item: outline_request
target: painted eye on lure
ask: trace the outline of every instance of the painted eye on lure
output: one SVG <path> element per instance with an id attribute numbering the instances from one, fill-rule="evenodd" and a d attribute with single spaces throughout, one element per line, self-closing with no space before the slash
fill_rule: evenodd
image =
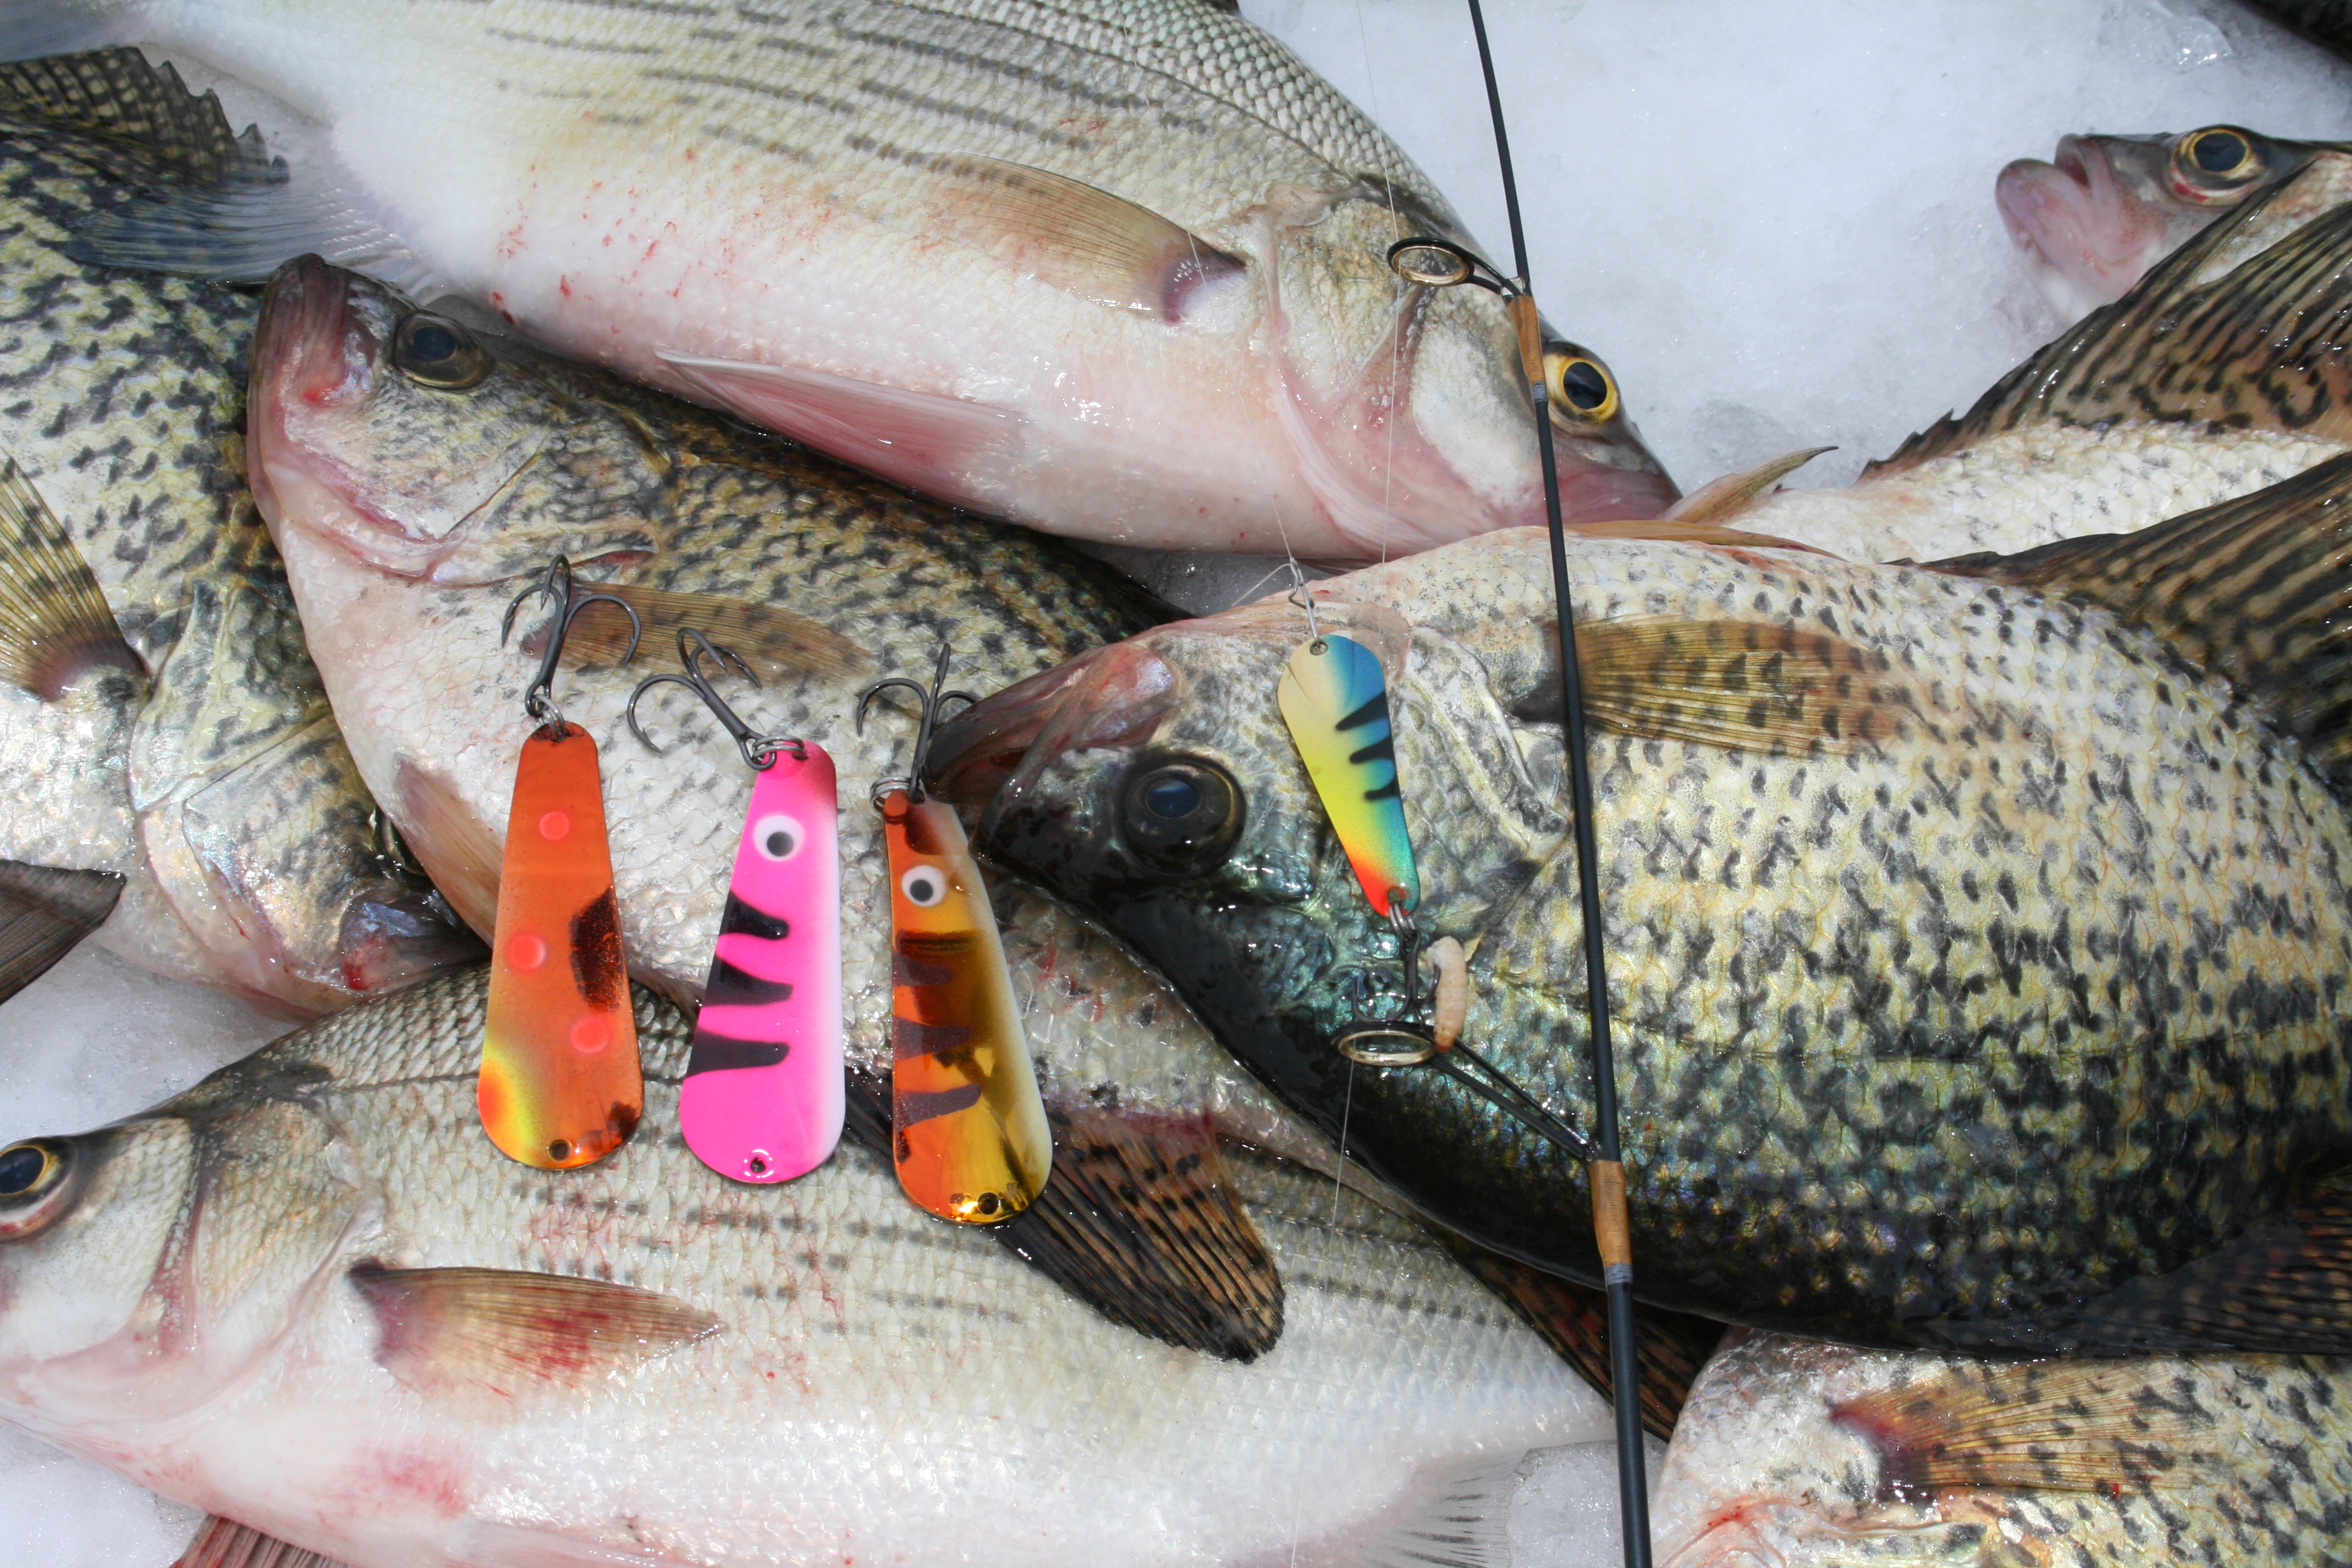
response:
<path id="1" fill-rule="evenodd" d="M 782 862 L 789 860 L 798 854 L 808 837 L 802 824 L 790 815 L 772 814 L 761 818 L 753 826 L 751 837 L 760 854 L 771 861 Z"/>
<path id="2" fill-rule="evenodd" d="M 70 1180 L 76 1165 L 72 1143 L 62 1140 L 35 1139 L 17 1142 L 0 1150 L 0 1240 L 28 1235 L 45 1227 L 65 1211 L 69 1195 Z"/>
<path id="3" fill-rule="evenodd" d="M 928 908 L 937 906 L 944 900 L 949 890 L 949 882 L 946 874 L 936 867 L 919 865 L 906 871 L 900 880 L 900 889 L 909 901 L 919 907 Z"/>
<path id="4" fill-rule="evenodd" d="M 1600 424 L 1608 422 L 1619 411 L 1620 400 L 1614 378 L 1603 363 L 1585 350 L 1570 343 L 1555 342 L 1546 346 L 1544 362 L 1549 406 L 1555 416 L 1571 424 Z"/>
<path id="5" fill-rule="evenodd" d="M 438 390 L 466 390 L 484 381 L 493 363 L 467 329 L 453 321 L 422 312 L 406 317 L 395 331 L 392 352 L 393 363 L 411 381 Z"/>
<path id="6" fill-rule="evenodd" d="M 1237 843 L 1245 815 L 1241 791 L 1228 773 L 1215 764 L 1197 759 L 1183 758 L 1151 761 L 1132 771 L 1119 794 L 1119 816 L 1126 840 L 1139 860 L 1151 869 L 1167 876 L 1185 878 L 1202 876 L 1225 861 Z"/>
<path id="7" fill-rule="evenodd" d="M 2189 132 L 2176 143 L 2173 157 L 2175 170 L 2191 195 L 2231 195 L 2264 173 L 2266 162 L 2249 133 L 2229 126 L 2216 126 Z"/>

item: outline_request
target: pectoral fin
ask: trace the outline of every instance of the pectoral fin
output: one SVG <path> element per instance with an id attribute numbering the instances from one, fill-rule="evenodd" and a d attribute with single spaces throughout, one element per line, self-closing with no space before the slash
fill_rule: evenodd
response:
<path id="1" fill-rule="evenodd" d="M 80 677 L 100 668 L 113 668 L 135 679 L 145 676 L 143 664 L 126 643 L 85 559 L 37 490 L 11 460 L 0 471 L 0 676 L 47 701 L 55 700 Z"/>
<path id="2" fill-rule="evenodd" d="M 1864 751 L 1899 735 L 1915 711 L 1916 696 L 1884 656 L 1831 634 L 1748 621 L 1629 618 L 1578 624 L 1577 644 L 1586 715 L 1596 727 L 1639 737 L 1754 750 L 1779 745 L 1801 753 L 1817 745 L 1833 753 Z M 1537 722 L 1559 722 L 1562 709 L 1554 630 L 1547 624 L 1541 639 L 1549 665 L 1536 688 L 1512 703 L 1513 716 Z"/>
<path id="3" fill-rule="evenodd" d="M 247 1525 L 215 1516 L 207 1516 L 187 1548 L 171 1568 L 344 1568 L 339 1562 L 263 1533 Z"/>
<path id="4" fill-rule="evenodd" d="M 982 155 L 946 155 L 929 160 L 928 172 L 938 181 L 929 231 L 950 237 L 1014 271 L 1097 303 L 1177 322 L 1198 288 L 1244 271 L 1245 264 L 1150 209 L 1102 189 L 1048 171 Z"/>
<path id="5" fill-rule="evenodd" d="M 120 873 L 49 868 L 0 859 L 0 1001 L 4 1001 L 43 973 L 108 918 L 123 890 L 124 879 Z"/>
<path id="6" fill-rule="evenodd" d="M 1924 1500 L 1946 1489 L 2022 1489 L 2088 1492 L 2180 1484 L 2210 1470 L 2218 1461 L 2209 1424 L 2190 1404 L 2153 1401 L 2147 1364 L 2136 1361 L 1976 1362 L 1832 1406 L 1832 1420 L 1867 1442 L 1878 1453 L 1880 1500 Z"/>
<path id="7" fill-rule="evenodd" d="M 895 387 L 812 370 L 665 353 L 658 357 L 704 395 L 749 422 L 803 443 L 911 489 L 984 510 L 989 501 L 973 479 L 976 471 L 1011 467 L 1024 446 L 1024 420 L 1003 410 L 948 395 Z"/>
<path id="8" fill-rule="evenodd" d="M 715 644 L 746 659 L 762 679 L 782 676 L 811 676 L 848 683 L 863 682 L 873 673 L 873 658 L 862 647 L 816 622 L 780 607 L 714 594 L 683 593 L 635 585 L 574 583 L 574 599 L 598 595 L 619 598 L 637 611 L 647 646 L 667 647 L 681 628 L 700 631 Z M 563 651 L 565 667 L 619 663 L 626 651 L 631 629 L 626 617 L 608 610 L 583 615 L 568 631 Z M 534 654 L 544 648 L 544 626 L 525 641 L 524 651 Z"/>
<path id="9" fill-rule="evenodd" d="M 396 1269 L 364 1263 L 350 1270 L 351 1283 L 373 1313 L 379 1332 L 375 1360 L 402 1383 L 425 1393 L 469 1388 L 508 1397 L 541 1386 L 572 1386 L 651 1360 L 718 1331 L 714 1315 L 664 1294 L 569 1276 L 476 1268 Z"/>
<path id="10" fill-rule="evenodd" d="M 1091 1107 L 1049 1109 L 1055 1150 L 1047 1186 L 1023 1213 L 985 1234 L 1113 1321 L 1151 1338 L 1228 1360 L 1249 1362 L 1276 1344 L 1282 1330 L 1284 1292 L 1275 1260 L 1230 1185 L 1213 1134 L 1205 1120 L 1132 1116 Z M 887 1152 L 891 1129 L 889 1087 L 875 1076 L 852 1069 L 847 1088 L 847 1131 L 861 1143 Z"/>

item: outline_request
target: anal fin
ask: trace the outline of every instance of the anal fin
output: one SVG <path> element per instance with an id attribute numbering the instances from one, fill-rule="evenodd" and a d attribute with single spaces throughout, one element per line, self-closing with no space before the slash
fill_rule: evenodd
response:
<path id="1" fill-rule="evenodd" d="M 2168 1275 L 2137 1278 L 2083 1309 L 2077 1331 L 2087 1350 L 2187 1350 L 2352 1355 L 2352 1205 L 2329 1188 L 2319 1188 L 2311 1201 L 2280 1220 L 2254 1226 L 2228 1245 Z"/>
<path id="2" fill-rule="evenodd" d="M 1427 1227 L 1455 1258 L 1528 1322 L 1597 1392 L 1611 1398 L 1612 1372 L 1607 1332 L 1607 1300 L 1604 1292 L 1539 1270 L 1433 1225 Z M 1694 1381 L 1725 1332 L 1723 1323 L 1644 1304 L 1636 1312 L 1636 1354 L 1639 1370 L 1638 1394 L 1643 1430 L 1664 1441 L 1669 1438 Z"/>
<path id="3" fill-rule="evenodd" d="M 0 677 L 47 701 L 57 700 L 80 676 L 109 667 L 137 679 L 146 676 L 144 666 L 124 639 L 86 560 L 37 490 L 11 460 L 0 471 Z"/>
<path id="4" fill-rule="evenodd" d="M 955 397 L 889 386 L 821 372 L 664 352 L 660 360 L 710 400 L 752 424 L 781 434 L 911 489 L 986 510 L 990 501 L 974 481 L 978 470 L 1010 467 L 1024 444 L 1024 420 L 1005 411 Z"/>
<path id="5" fill-rule="evenodd" d="M 1228 1360 L 1250 1362 L 1278 1342 L 1285 1298 L 1277 1265 L 1229 1184 L 1213 1131 L 1204 1120 L 1135 1116 L 1086 1107 L 1048 1110 L 1056 1146 L 1047 1185 L 1025 1211 L 985 1234 L 1109 1319 L 1149 1337 Z M 849 1069 L 845 1133 L 871 1149 L 887 1153 L 891 1124 L 889 1087 L 875 1075 Z"/>
<path id="6" fill-rule="evenodd" d="M 509 1398 L 536 1387 L 569 1387 L 654 1359 L 718 1331 L 720 1324 L 714 1315 L 665 1294 L 564 1275 L 477 1268 L 396 1269 L 364 1262 L 350 1270 L 350 1281 L 374 1315 L 379 1333 L 375 1360 L 402 1383 L 425 1393 L 471 1389 Z"/>
<path id="7" fill-rule="evenodd" d="M 97 929 L 111 912 L 125 885 L 120 873 L 49 868 L 0 859 L 0 1002 L 15 994 L 65 956 L 82 938 Z"/>
<path id="8" fill-rule="evenodd" d="M 233 1521 L 207 1515 L 188 1547 L 171 1568 L 345 1568 L 339 1561 L 294 1545 Z"/>

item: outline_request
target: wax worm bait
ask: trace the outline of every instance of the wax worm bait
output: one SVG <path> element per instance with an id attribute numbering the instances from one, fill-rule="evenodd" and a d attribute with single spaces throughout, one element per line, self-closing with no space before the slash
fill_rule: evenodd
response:
<path id="1" fill-rule="evenodd" d="M 627 721 L 641 742 L 658 752 L 636 721 L 636 701 L 648 688 L 665 682 L 685 686 L 704 702 L 733 738 L 755 778 L 678 1100 L 682 1134 L 698 1159 L 725 1176 L 751 1183 L 787 1181 L 822 1165 L 840 1141 L 845 1108 L 836 777 L 830 755 L 811 742 L 757 734 L 713 689 L 700 661 L 730 663 L 758 685 L 741 659 L 689 628 L 677 636 L 683 674 L 661 673 L 642 680 L 630 700 Z"/>
<path id="2" fill-rule="evenodd" d="M 872 797 L 883 819 L 891 882 L 893 976 L 893 1158 L 902 1187 L 916 1205 L 939 1216 L 973 1225 L 1003 1221 L 1025 1209 L 1044 1188 L 1052 1169 L 1052 1142 L 985 884 L 953 809 L 922 795 L 919 782 L 940 704 L 966 693 L 940 692 L 950 656 L 942 647 L 929 690 L 904 679 L 878 682 L 860 698 L 859 721 L 873 697 L 892 685 L 914 690 L 922 705 L 921 725 L 909 777 L 881 781 Z"/>
<path id="3" fill-rule="evenodd" d="M 502 864 L 478 1093 L 479 1118 L 493 1143 L 510 1159 L 543 1169 L 571 1169 L 602 1159 L 628 1140 L 643 1112 L 642 1079 L 605 827 L 597 749 L 587 731 L 567 722 L 551 698 L 551 680 L 572 621 L 593 603 L 613 603 L 632 616 L 632 653 L 637 631 L 635 611 L 609 595 L 573 597 L 568 563 L 559 556 L 541 583 L 509 604 L 502 641 L 524 599 L 539 595 L 554 602 L 540 672 L 525 696 L 526 712 L 540 723 L 523 742 L 518 764 Z"/>

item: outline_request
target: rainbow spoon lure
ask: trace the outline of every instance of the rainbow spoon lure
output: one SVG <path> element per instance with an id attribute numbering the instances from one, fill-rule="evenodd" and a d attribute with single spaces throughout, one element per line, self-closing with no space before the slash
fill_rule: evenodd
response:
<path id="1" fill-rule="evenodd" d="M 1052 1172 L 1053 1144 L 985 883 L 953 809 L 924 795 L 919 784 L 940 705 L 970 693 L 940 691 L 950 655 L 942 647 L 929 689 L 904 678 L 880 681 L 862 694 L 856 713 L 860 730 L 870 701 L 890 687 L 905 687 L 920 702 L 920 728 L 908 775 L 878 781 L 871 796 L 883 819 L 891 881 L 893 998 L 893 1160 L 903 1189 L 917 1205 L 940 1217 L 965 1224 L 997 1224 L 1028 1208 Z"/>
<path id="2" fill-rule="evenodd" d="M 1340 1025 L 1331 1037 L 1332 1047 L 1353 1061 L 1374 1067 L 1434 1066 L 1533 1130 L 1580 1151 L 1586 1142 L 1467 1045 L 1424 1024 L 1421 955 L 1426 939 L 1413 920 L 1422 889 L 1404 809 L 1385 671 L 1373 650 L 1343 634 L 1321 632 L 1312 599 L 1302 592 L 1293 597 L 1308 614 L 1310 639 L 1294 649 L 1277 686 L 1277 704 L 1307 773 L 1366 899 L 1395 931 L 1402 973 L 1402 1005 L 1392 1016 L 1354 1018 Z"/>
<path id="3" fill-rule="evenodd" d="M 631 617 L 628 658 L 642 632 L 635 609 L 610 595 L 574 595 L 569 563 L 558 556 L 539 584 L 514 597 L 501 624 L 503 643 L 523 602 L 535 595 L 553 602 L 541 668 L 524 697 L 525 711 L 537 723 L 520 753 L 502 862 L 478 1091 L 481 1124 L 498 1149 L 520 1163 L 544 1169 L 569 1169 L 594 1163 L 625 1143 L 642 1116 L 643 1085 L 606 833 L 597 748 L 585 731 L 566 721 L 551 697 L 551 684 L 571 625 L 597 602 L 615 605 Z"/>
<path id="4" fill-rule="evenodd" d="M 650 751 L 661 752 L 636 720 L 637 702 L 656 684 L 680 684 L 700 700 L 733 739 L 754 780 L 679 1097 L 680 1130 L 688 1147 L 705 1164 L 724 1176 L 748 1183 L 782 1183 L 814 1170 L 832 1155 L 845 1117 L 836 779 L 833 759 L 812 742 L 758 734 L 713 689 L 702 661 L 732 666 L 756 687 L 757 679 L 739 657 L 688 628 L 677 638 L 682 672 L 649 675 L 632 692 L 626 714 L 631 731 Z"/>

